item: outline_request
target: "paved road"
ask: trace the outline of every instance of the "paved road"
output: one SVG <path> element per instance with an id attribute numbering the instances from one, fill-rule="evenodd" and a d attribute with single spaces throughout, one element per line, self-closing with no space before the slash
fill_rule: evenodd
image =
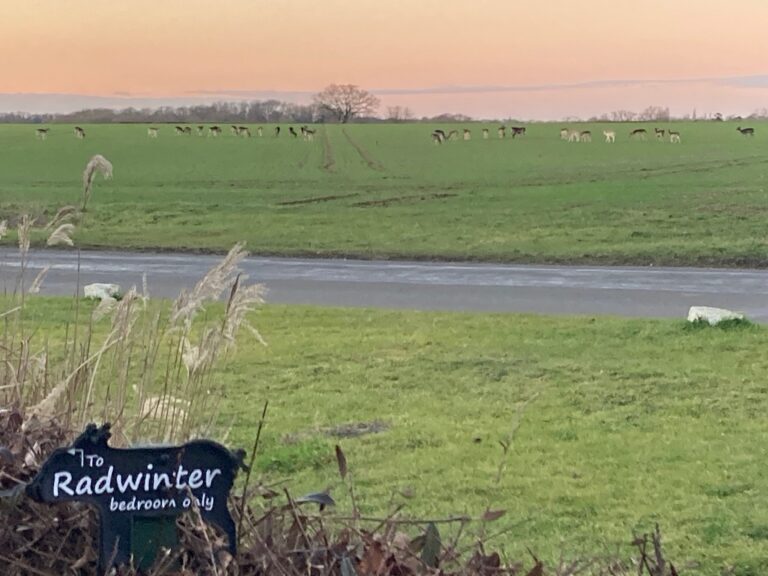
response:
<path id="1" fill-rule="evenodd" d="M 377 262 L 366 261 L 266 258 L 249 258 L 243 267 L 253 281 L 263 282 L 269 289 L 268 302 L 429 310 L 502 311 L 532 312 L 549 314 L 612 315 L 643 317 L 685 317 L 689 305 L 709 305 L 739 310 L 756 320 L 768 322 L 768 271 L 716 269 L 504 265 L 465 263 Z M 80 283 L 113 282 L 127 288 L 134 284 L 141 287 L 142 275 L 146 271 L 150 293 L 155 296 L 175 296 L 181 287 L 190 287 L 220 258 L 213 256 L 82 251 L 80 259 Z M 43 285 L 42 294 L 72 294 L 76 286 L 78 261 L 76 251 L 32 251 L 29 267 L 30 278 L 43 266 L 50 265 L 51 269 Z M 0 290 L 12 291 L 18 276 L 19 264 L 16 251 L 0 248 Z"/>

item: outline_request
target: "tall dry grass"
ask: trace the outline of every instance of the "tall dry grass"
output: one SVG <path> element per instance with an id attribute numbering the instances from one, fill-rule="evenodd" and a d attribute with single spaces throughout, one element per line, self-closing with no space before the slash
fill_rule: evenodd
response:
<path id="1" fill-rule="evenodd" d="M 48 269 L 42 270 L 25 290 L 34 219 L 22 214 L 18 224 L 20 269 L 13 293 L 2 298 L 0 309 L 0 410 L 14 408 L 26 413 L 26 426 L 34 426 L 55 419 L 68 429 L 79 430 L 89 421 L 112 422 L 116 441 L 125 443 L 142 442 L 181 442 L 196 436 L 222 437 L 217 427 L 220 399 L 224 396 L 218 372 L 244 329 L 248 334 L 249 345 L 263 345 L 261 335 L 249 321 L 250 313 L 263 303 L 264 287 L 249 283 L 238 266 L 248 254 L 239 243 L 189 291 L 183 290 L 173 302 L 150 300 L 145 277 L 141 292 L 131 287 L 120 300 L 108 298 L 96 304 L 74 297 L 62 337 L 48 341 L 49 335 L 27 314 L 42 286 Z M 78 210 L 64 206 L 48 224 L 48 245 L 71 245 Z M 88 188 L 97 172 L 111 175 L 112 167 L 102 156 L 95 156 L 85 169 L 84 182 Z M 2 223 L 0 229 L 4 233 L 8 226 Z M 75 294 L 83 292 L 77 285 Z"/>

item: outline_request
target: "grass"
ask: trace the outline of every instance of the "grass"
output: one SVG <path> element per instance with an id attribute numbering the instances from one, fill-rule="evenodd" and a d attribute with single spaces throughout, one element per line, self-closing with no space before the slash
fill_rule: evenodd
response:
<path id="1" fill-rule="evenodd" d="M 741 137 L 733 123 L 675 123 L 683 144 L 629 141 L 627 135 L 633 125 L 616 125 L 617 143 L 568 144 L 559 140 L 559 124 L 531 124 L 525 138 L 498 140 L 491 125 L 491 140 L 480 139 L 481 124 L 471 124 L 474 139 L 437 146 L 430 142 L 431 125 L 362 125 L 321 127 L 312 144 L 286 136 L 242 139 L 226 134 L 216 139 L 173 135 L 171 126 L 162 126 L 158 139 L 148 139 L 142 125 L 87 125 L 85 141 L 74 139 L 71 126 L 53 125 L 48 141 L 36 141 L 31 125 L 0 125 L 0 218 L 14 218 L 22 210 L 50 218 L 61 205 L 81 202 L 81 171 L 92 154 L 101 153 L 115 165 L 115 180 L 97 181 L 87 214 L 74 235 L 78 246 L 223 251 L 243 239 L 252 252 L 265 254 L 460 259 L 529 262 L 766 266 L 768 142 L 759 123 L 755 138 Z M 609 125 L 587 124 L 596 136 Z"/>
<path id="2" fill-rule="evenodd" d="M 728 564 L 738 567 L 733 574 L 765 574 L 768 569 L 768 511 L 762 506 L 768 483 L 764 470 L 768 442 L 766 385 L 768 332 L 754 325 L 688 330 L 683 322 L 580 317 L 556 318 L 528 315 L 431 313 L 265 306 L 254 319 L 269 343 L 268 349 L 244 337 L 219 380 L 223 388 L 222 423 L 229 431 L 228 445 L 250 448 L 265 399 L 271 403 L 256 471 L 268 482 L 284 480 L 294 495 L 331 487 L 342 511 L 350 510 L 350 500 L 339 482 L 333 447 L 338 442 L 345 451 L 363 514 L 382 515 L 402 501 L 409 515 L 429 517 L 467 513 L 477 517 L 487 508 L 507 510 L 488 530 L 505 532 L 494 541 L 513 557 L 523 557 L 526 546 L 550 561 L 562 551 L 579 556 L 627 550 L 633 531 L 648 531 L 659 521 L 667 550 L 679 568 L 687 562 L 699 562 L 699 569 L 681 572 L 716 576 Z M 59 334 L 70 315 L 71 301 L 36 297 L 28 301 L 27 319 L 35 322 L 41 334 Z M 334 428 L 377 421 L 379 432 L 341 439 L 330 434 Z M 512 442 L 505 459 L 499 442 Z M 502 461 L 507 464 L 499 482 L 495 481 Z"/>

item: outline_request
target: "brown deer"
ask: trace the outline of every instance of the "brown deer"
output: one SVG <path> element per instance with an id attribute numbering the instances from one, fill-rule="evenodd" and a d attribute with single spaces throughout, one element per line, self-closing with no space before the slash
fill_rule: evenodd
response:
<path id="1" fill-rule="evenodd" d="M 742 135 L 747 136 L 754 136 L 755 131 L 754 128 L 749 127 L 745 128 L 741 128 L 740 125 L 737 129 Z"/>
<path id="2" fill-rule="evenodd" d="M 513 140 L 517 135 L 525 136 L 526 132 L 526 127 L 513 127 L 515 126 L 511 127 Z"/>
<path id="3" fill-rule="evenodd" d="M 47 139 L 48 134 L 50 130 L 49 128 L 37 128 L 36 131 L 36 137 L 44 141 L 45 140 Z"/>
<path id="4" fill-rule="evenodd" d="M 217 125 L 215 125 L 209 127 L 209 136 L 216 137 L 218 137 L 222 132 L 221 128 Z"/>
<path id="5" fill-rule="evenodd" d="M 250 129 L 246 126 L 238 126 L 238 135 L 243 136 L 241 137 L 246 137 L 250 138 L 251 134 Z"/>
<path id="6" fill-rule="evenodd" d="M 579 135 L 579 141 L 582 142 L 591 142 L 592 140 L 592 136 L 591 131 L 581 131 Z"/>
<path id="7" fill-rule="evenodd" d="M 634 129 L 630 134 L 630 138 L 637 138 L 641 140 L 645 140 L 647 135 L 647 130 L 642 128 L 638 128 L 640 129 Z"/>

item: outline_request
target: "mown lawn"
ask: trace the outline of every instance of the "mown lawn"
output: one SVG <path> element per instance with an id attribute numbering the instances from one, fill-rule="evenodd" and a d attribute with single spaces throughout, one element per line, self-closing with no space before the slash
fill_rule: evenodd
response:
<path id="1" fill-rule="evenodd" d="M 494 125 L 468 124 L 474 139 L 436 146 L 428 138 L 434 124 L 318 126 L 318 137 L 310 143 L 284 135 L 274 139 L 271 126 L 265 126 L 264 138 L 242 139 L 227 133 L 218 138 L 174 136 L 172 126 L 161 126 L 157 140 L 147 138 L 145 125 L 86 125 L 86 141 L 76 140 L 69 125 L 53 125 L 48 141 L 35 140 L 33 125 L 0 125 L 0 218 L 14 219 L 24 210 L 48 219 L 60 205 L 79 203 L 82 170 L 91 154 L 102 153 L 115 164 L 114 181 L 97 181 L 90 207 L 75 236 L 79 246 L 224 251 L 237 241 L 246 240 L 251 251 L 264 254 L 497 260 L 502 261 L 766 266 L 768 130 L 758 123 L 755 138 L 743 138 L 732 123 L 674 123 L 683 143 L 629 141 L 628 134 L 635 125 L 572 125 L 594 132 L 593 143 L 571 144 L 559 140 L 560 124 L 531 124 L 524 138 L 498 140 Z M 618 131 L 616 144 L 604 144 L 600 135 L 605 127 Z M 480 138 L 483 125 L 492 129 L 489 141 Z"/>
<path id="2" fill-rule="evenodd" d="M 627 551 L 632 534 L 661 525 L 670 557 L 679 565 L 698 561 L 700 568 L 680 573 L 715 575 L 728 563 L 738 567 L 736 574 L 765 574 L 768 568 L 768 510 L 763 506 L 768 480 L 764 471 L 768 441 L 767 334 L 763 328 L 690 329 L 682 322 L 579 317 L 560 318 L 505 314 L 425 313 L 267 306 L 253 317 L 270 346 L 265 348 L 245 336 L 219 378 L 226 394 L 220 418 L 229 445 L 251 448 L 263 402 L 270 402 L 256 473 L 266 483 L 284 480 L 294 495 L 330 487 L 343 513 L 350 511 L 350 501 L 339 481 L 334 452 L 336 442 L 345 450 L 362 512 L 380 516 L 402 502 L 406 513 L 420 518 L 460 514 L 481 515 L 486 508 L 507 510 L 488 530 L 505 532 L 494 541 L 512 556 L 523 557 L 527 546 L 549 561 L 564 553 L 582 556 Z M 26 319 L 38 327 L 37 338 L 61 332 L 71 313 L 68 299 L 31 299 Z M 337 438 L 334 428 L 347 431 L 360 424 L 378 426 L 378 432 Z M 506 458 L 499 442 L 512 442 Z"/>

